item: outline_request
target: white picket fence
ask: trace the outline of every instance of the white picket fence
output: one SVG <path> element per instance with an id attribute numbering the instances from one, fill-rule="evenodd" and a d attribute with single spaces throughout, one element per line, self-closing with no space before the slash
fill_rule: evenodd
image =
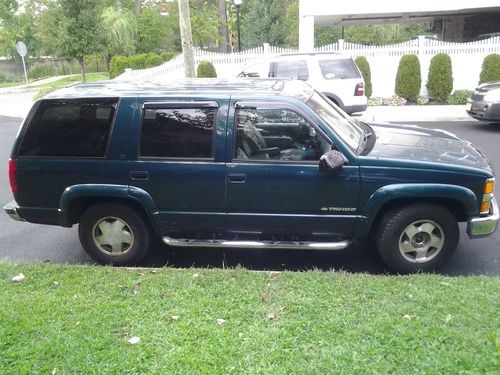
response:
<path id="1" fill-rule="evenodd" d="M 314 49 L 318 52 L 337 52 L 354 57 L 365 56 L 369 61 L 372 77 L 373 95 L 385 97 L 393 95 L 396 74 L 400 58 L 406 54 L 414 54 L 419 56 L 421 66 L 422 86 L 421 95 L 427 95 L 425 87 L 431 58 L 438 53 L 446 53 L 451 56 L 454 79 L 454 89 L 473 89 L 478 83 L 482 62 L 485 56 L 492 53 L 500 53 L 500 37 L 465 43 L 455 43 L 421 38 L 393 45 L 381 46 L 371 46 L 341 41 Z M 245 64 L 251 61 L 273 57 L 279 54 L 299 52 L 297 49 L 288 49 L 271 46 L 265 42 L 263 46 L 243 51 L 239 53 L 218 53 L 194 49 L 195 64 L 197 65 L 202 61 L 207 60 L 213 62 L 219 78 L 235 78 Z M 133 80 L 163 81 L 182 78 L 184 75 L 183 56 L 179 55 L 173 59 L 157 67 L 137 70 L 127 69 L 124 74 L 115 79 L 119 80 Z"/>

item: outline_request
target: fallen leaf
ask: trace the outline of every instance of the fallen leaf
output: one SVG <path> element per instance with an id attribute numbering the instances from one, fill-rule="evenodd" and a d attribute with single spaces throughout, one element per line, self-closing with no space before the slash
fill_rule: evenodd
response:
<path id="1" fill-rule="evenodd" d="M 78 326 L 80 323 L 80 321 L 77 321 L 75 325 Z"/>
<path id="2" fill-rule="evenodd" d="M 60 285 L 59 284 L 59 282 L 57 281 L 53 281 L 53 285 L 56 286 Z"/>
<path id="3" fill-rule="evenodd" d="M 179 320 L 179 316 L 177 316 L 173 315 L 172 317 L 171 315 L 169 319 L 172 321 L 177 321 Z"/>
<path id="4" fill-rule="evenodd" d="M 55 375 L 57 372 L 57 368 L 53 368 L 51 372 L 51 375 Z"/>
<path id="5" fill-rule="evenodd" d="M 446 323 L 452 320 L 452 318 L 453 318 L 451 314 L 447 314 L 445 318 L 445 321 Z"/>
<path id="6" fill-rule="evenodd" d="M 131 345 L 135 345 L 139 343 L 140 341 L 140 337 L 135 336 L 133 337 L 127 341 Z"/>
<path id="7" fill-rule="evenodd" d="M 222 325 L 222 324 L 226 323 L 226 320 L 222 319 L 218 318 L 220 319 L 217 319 L 216 321 L 218 325 Z"/>
<path id="8" fill-rule="evenodd" d="M 267 317 L 268 317 L 268 319 L 273 321 L 276 320 L 276 317 L 274 313 L 269 313 Z"/>
<path id="9" fill-rule="evenodd" d="M 25 276 L 21 273 L 20 274 L 15 276 L 12 278 L 12 282 L 21 282 L 25 280 Z"/>
<path id="10" fill-rule="evenodd" d="M 441 285 L 446 286 L 451 286 L 451 284 L 446 282 L 440 282 Z"/>
<path id="11" fill-rule="evenodd" d="M 195 278 L 199 277 L 199 275 L 200 274 L 196 273 L 195 274 L 194 273 L 192 277 Z"/>
<path id="12" fill-rule="evenodd" d="M 287 306 L 285 305 L 281 305 L 280 308 L 281 311 L 284 311 L 285 310 Z"/>
<path id="13" fill-rule="evenodd" d="M 403 316 L 403 319 L 410 321 L 411 320 L 411 316 L 407 314 Z"/>
<path id="14" fill-rule="evenodd" d="M 408 294 L 408 298 L 412 299 L 413 297 L 413 295 L 412 294 Z"/>

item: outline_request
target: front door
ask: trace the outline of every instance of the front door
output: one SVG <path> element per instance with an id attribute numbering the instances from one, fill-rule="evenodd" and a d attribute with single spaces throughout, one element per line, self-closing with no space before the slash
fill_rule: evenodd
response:
<path id="1" fill-rule="evenodd" d="M 326 236 L 349 238 L 353 233 L 356 220 L 356 209 L 358 204 L 359 182 L 359 169 L 357 165 L 347 165 L 335 171 L 325 172 L 319 170 L 318 164 L 320 156 L 332 149 L 332 143 L 321 129 L 291 107 L 285 104 L 232 103 L 235 107 L 233 130 L 234 136 L 229 138 L 228 147 L 229 151 L 227 157 L 231 160 L 226 166 L 226 177 L 229 230 L 235 232 L 251 232 L 267 236 L 293 235 L 297 238 L 304 239 Z"/>

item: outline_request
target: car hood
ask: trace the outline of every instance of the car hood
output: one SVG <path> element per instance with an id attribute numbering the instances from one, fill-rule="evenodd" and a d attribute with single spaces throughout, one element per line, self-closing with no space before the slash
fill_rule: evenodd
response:
<path id="1" fill-rule="evenodd" d="M 472 167 L 493 171 L 492 165 L 488 160 L 481 149 L 474 146 L 468 141 L 462 139 L 453 134 L 443 130 L 435 129 L 429 129 L 411 125 L 399 125 L 378 123 L 376 124 L 370 123 L 376 136 L 376 141 L 374 146 L 367 156 L 383 158 L 392 158 L 416 161 L 426 161 Z"/>

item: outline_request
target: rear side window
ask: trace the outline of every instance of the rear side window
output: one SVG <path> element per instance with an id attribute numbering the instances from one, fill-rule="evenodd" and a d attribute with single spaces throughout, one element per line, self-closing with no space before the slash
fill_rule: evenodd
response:
<path id="1" fill-rule="evenodd" d="M 144 112 L 141 136 L 140 156 L 145 157 L 180 158 L 212 158 L 213 131 L 216 115 L 216 108 L 145 108 Z"/>
<path id="2" fill-rule="evenodd" d="M 320 69 L 324 78 L 327 79 L 345 79 L 360 78 L 359 73 L 354 63 L 351 59 L 328 59 L 326 60 L 320 60 L 318 61 Z"/>
<path id="3" fill-rule="evenodd" d="M 25 133 L 20 150 L 20 155 L 24 156 L 79 157 L 104 157 L 106 150 L 111 127 L 118 102 L 118 98 L 104 98 L 102 99 L 44 100 L 39 106 Z"/>
<path id="4" fill-rule="evenodd" d="M 280 61 L 273 63 L 273 77 L 278 78 L 296 79 L 303 80 L 309 80 L 309 74 L 306 61 L 302 60 L 293 60 L 291 61 Z"/>

